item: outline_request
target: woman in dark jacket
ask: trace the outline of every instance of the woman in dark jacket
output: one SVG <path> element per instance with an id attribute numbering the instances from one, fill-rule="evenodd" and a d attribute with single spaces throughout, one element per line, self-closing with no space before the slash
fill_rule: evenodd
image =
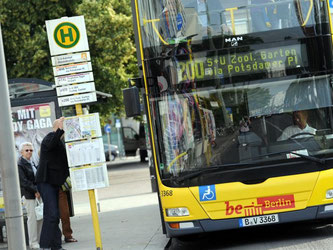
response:
<path id="1" fill-rule="evenodd" d="M 18 161 L 19 176 L 20 182 L 21 193 L 24 207 L 26 208 L 28 221 L 27 221 L 29 240 L 29 245 L 31 249 L 39 249 L 39 243 L 38 245 L 42 224 L 42 220 L 37 221 L 35 212 L 36 202 L 35 198 L 39 199 L 40 195 L 37 190 L 35 179 L 36 172 L 37 170 L 32 161 L 31 162 L 31 158 L 33 151 L 33 145 L 29 142 L 25 142 L 20 145 L 20 150 L 21 156 Z"/>
<path id="2" fill-rule="evenodd" d="M 41 248 L 52 249 L 57 249 L 61 250 L 62 240 L 61 232 L 59 226 L 59 221 L 60 217 L 59 212 L 59 190 L 61 186 L 65 181 L 69 175 L 69 171 L 65 146 L 61 139 L 64 134 L 63 126 L 64 116 L 54 121 L 53 126 L 53 132 L 48 133 L 44 138 L 41 144 L 40 155 L 40 160 L 38 170 L 36 175 L 36 179 L 38 190 L 41 194 L 44 204 L 44 220 L 41 233 L 40 246 Z"/>

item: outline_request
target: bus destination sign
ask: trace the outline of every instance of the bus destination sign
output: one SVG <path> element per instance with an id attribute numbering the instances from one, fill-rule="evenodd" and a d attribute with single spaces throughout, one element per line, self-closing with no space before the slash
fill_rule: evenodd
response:
<path id="1" fill-rule="evenodd" d="M 274 72 L 289 69 L 307 66 L 308 65 L 307 58 L 301 48 L 301 45 L 293 45 L 289 46 L 284 46 L 276 48 L 254 50 L 249 52 L 233 53 L 222 55 L 209 56 L 196 58 L 194 53 L 192 60 L 182 61 L 177 61 L 178 83 L 191 80 L 206 80 L 224 77 L 224 78 L 228 77 L 267 72 Z"/>

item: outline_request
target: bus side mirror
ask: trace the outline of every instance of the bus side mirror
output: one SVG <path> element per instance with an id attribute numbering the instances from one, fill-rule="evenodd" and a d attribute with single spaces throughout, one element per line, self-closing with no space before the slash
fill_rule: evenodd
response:
<path id="1" fill-rule="evenodd" d="M 128 117 L 132 117 L 136 116 L 141 115 L 141 107 L 139 95 L 139 91 L 137 87 L 130 87 L 132 88 L 123 89 L 123 97 L 125 108 L 126 116 Z"/>

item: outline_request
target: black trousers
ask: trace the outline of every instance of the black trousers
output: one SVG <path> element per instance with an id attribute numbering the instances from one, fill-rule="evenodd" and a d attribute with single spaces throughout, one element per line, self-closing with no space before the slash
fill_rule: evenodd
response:
<path id="1" fill-rule="evenodd" d="M 62 238 L 61 232 L 59 228 L 59 221 L 60 216 L 59 211 L 59 187 L 46 183 L 38 183 L 37 188 L 43 200 L 44 205 L 43 216 L 43 224 L 40 239 L 40 248 L 51 248 L 52 250 L 61 249 L 61 236 Z"/>

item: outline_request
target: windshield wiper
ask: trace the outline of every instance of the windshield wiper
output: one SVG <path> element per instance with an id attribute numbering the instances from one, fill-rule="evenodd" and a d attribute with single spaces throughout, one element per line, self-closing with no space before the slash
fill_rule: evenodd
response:
<path id="1" fill-rule="evenodd" d="M 279 152 L 275 152 L 262 155 L 257 156 L 250 159 L 261 158 L 267 156 L 282 154 L 288 154 L 288 153 L 296 155 L 303 159 L 314 162 L 319 163 L 323 165 L 326 164 L 326 160 L 324 159 L 319 158 L 312 156 L 306 155 L 291 151 L 283 151 Z"/>
<path id="2" fill-rule="evenodd" d="M 213 167 L 209 167 L 204 169 L 197 170 L 197 171 L 186 174 L 183 176 L 176 177 L 172 178 L 178 183 L 185 181 L 185 180 L 194 178 L 203 174 L 204 174 L 217 171 L 221 171 L 228 167 L 235 166 L 245 166 L 254 165 L 254 163 L 238 163 L 236 164 L 229 164 L 221 165 Z"/>
<path id="3" fill-rule="evenodd" d="M 303 159 L 309 160 L 310 161 L 319 163 L 323 165 L 326 164 L 326 160 L 324 159 L 318 158 L 313 156 L 305 155 L 293 152 L 289 152 L 300 157 Z"/>

